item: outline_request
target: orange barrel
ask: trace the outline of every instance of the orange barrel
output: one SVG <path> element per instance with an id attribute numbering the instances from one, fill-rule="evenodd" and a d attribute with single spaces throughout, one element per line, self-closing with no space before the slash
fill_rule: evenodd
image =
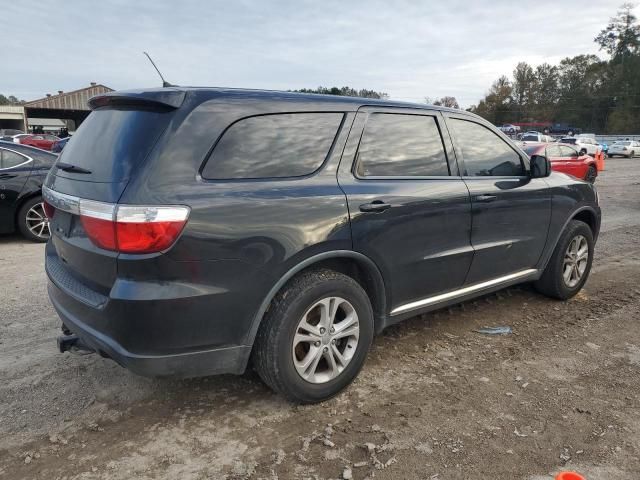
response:
<path id="1" fill-rule="evenodd" d="M 600 172 L 605 170 L 605 164 L 604 153 L 602 152 L 598 152 L 595 157 L 597 170 Z"/>

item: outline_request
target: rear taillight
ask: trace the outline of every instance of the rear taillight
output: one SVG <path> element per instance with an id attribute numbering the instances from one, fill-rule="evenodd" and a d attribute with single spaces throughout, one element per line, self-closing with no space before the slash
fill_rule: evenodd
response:
<path id="1" fill-rule="evenodd" d="M 45 214 L 47 218 L 52 219 L 55 213 L 55 207 L 54 207 L 45 200 L 44 202 L 43 200 L 43 207 Z"/>
<path id="2" fill-rule="evenodd" d="M 139 254 L 159 252 L 165 250 L 174 244 L 187 222 L 190 210 L 187 206 L 148 206 L 120 205 L 84 199 L 55 191 L 45 186 L 43 192 L 45 207 L 54 211 L 58 209 L 74 215 L 79 215 L 81 223 L 87 236 L 94 244 L 103 249 L 125 253 Z"/>
<path id="3" fill-rule="evenodd" d="M 85 231 L 92 242 L 101 248 L 126 253 L 150 253 L 162 251 L 170 247 L 178 237 L 185 225 L 189 214 L 189 208 L 182 206 L 146 206 L 114 205 L 84 200 L 80 200 L 80 218 Z"/>
<path id="4" fill-rule="evenodd" d="M 173 244 L 185 226 L 189 213 L 188 207 L 180 206 L 160 206 L 156 207 L 146 206 L 132 206 L 124 205 L 118 207 L 116 214 L 116 221 L 115 226 L 118 251 L 129 253 L 150 253 L 165 250 Z"/>

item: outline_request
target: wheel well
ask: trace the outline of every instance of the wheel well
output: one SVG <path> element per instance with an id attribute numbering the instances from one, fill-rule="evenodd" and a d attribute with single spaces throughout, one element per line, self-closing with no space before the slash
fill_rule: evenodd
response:
<path id="1" fill-rule="evenodd" d="M 576 214 L 573 218 L 574 220 L 578 220 L 583 222 L 587 224 L 590 228 L 593 233 L 595 233 L 596 225 L 596 219 L 594 213 L 589 210 L 582 210 Z"/>
<path id="2" fill-rule="evenodd" d="M 17 230 L 18 226 L 18 216 L 20 211 L 25 203 L 35 197 L 42 196 L 42 191 L 34 191 L 22 197 L 18 202 L 15 209 L 14 218 L 14 226 Z"/>
<path id="3" fill-rule="evenodd" d="M 380 325 L 381 320 L 386 314 L 386 299 L 384 287 L 379 272 L 372 272 L 371 267 L 363 265 L 365 263 L 349 257 L 333 257 L 316 262 L 303 269 L 300 273 L 313 269 L 326 268 L 344 274 L 356 280 L 365 291 L 371 302 L 377 329 Z"/>

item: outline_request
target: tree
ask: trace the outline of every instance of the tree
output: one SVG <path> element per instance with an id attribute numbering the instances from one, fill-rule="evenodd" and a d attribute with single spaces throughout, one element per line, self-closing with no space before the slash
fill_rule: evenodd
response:
<path id="1" fill-rule="evenodd" d="M 455 97 L 451 96 L 445 96 L 439 99 L 438 99 L 433 102 L 433 105 L 437 106 L 441 106 L 458 109 L 460 108 L 458 103 Z"/>
<path id="2" fill-rule="evenodd" d="M 512 96 L 514 105 L 518 111 L 518 119 L 524 118 L 527 119 L 531 116 L 531 111 L 534 104 L 536 81 L 533 69 L 527 62 L 519 62 L 513 73 Z"/>
<path id="3" fill-rule="evenodd" d="M 9 95 L 8 97 L 4 95 L 0 94 L 0 105 L 22 105 L 26 103 L 25 100 L 20 100 L 16 97 L 13 95 Z"/>
<path id="4" fill-rule="evenodd" d="M 480 101 L 477 106 L 473 106 L 469 110 L 479 115 L 495 124 L 500 124 L 505 123 L 511 120 L 510 109 L 513 101 L 512 96 L 512 87 L 511 83 L 507 77 L 503 75 L 494 82 L 483 100 Z"/>
<path id="5" fill-rule="evenodd" d="M 594 41 L 600 45 L 600 48 L 604 50 L 613 57 L 627 56 L 639 53 L 640 49 L 640 25 L 637 25 L 637 18 L 631 12 L 634 7 L 632 3 L 626 3 L 621 6 L 617 16 L 612 18 L 607 27 L 601 31 Z"/>
<path id="6" fill-rule="evenodd" d="M 378 92 L 373 90 L 363 89 L 357 90 L 351 87 L 346 86 L 341 88 L 335 87 L 328 88 L 328 87 L 319 86 L 317 89 L 305 89 L 293 90 L 294 92 L 303 93 L 324 94 L 328 95 L 349 96 L 365 98 L 382 99 L 388 98 L 388 94 L 383 92 Z"/>

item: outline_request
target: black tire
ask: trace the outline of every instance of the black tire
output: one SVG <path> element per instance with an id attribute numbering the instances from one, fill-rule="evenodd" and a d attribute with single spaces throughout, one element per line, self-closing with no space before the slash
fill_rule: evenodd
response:
<path id="1" fill-rule="evenodd" d="M 587 150 L 585 149 L 581 149 L 580 151 L 580 155 L 585 155 L 587 154 Z"/>
<path id="2" fill-rule="evenodd" d="M 628 156 L 627 158 L 633 158 L 635 155 L 635 151 L 631 151 Z"/>
<path id="3" fill-rule="evenodd" d="M 18 212 L 17 219 L 17 225 L 20 232 L 26 239 L 35 242 L 46 242 L 49 237 L 49 231 L 48 222 L 46 222 L 46 228 L 41 232 L 46 235 L 38 235 L 30 228 L 28 215 L 32 208 L 38 209 L 38 205 L 42 203 L 42 197 L 36 196 L 26 201 L 21 207 Z M 45 212 L 40 208 L 42 216 Z"/>
<path id="4" fill-rule="evenodd" d="M 592 184 L 595 183 L 597 176 L 597 170 L 595 166 L 594 165 L 590 165 L 587 172 L 585 176 L 585 181 L 586 181 Z"/>
<path id="5" fill-rule="evenodd" d="M 254 368 L 265 383 L 273 390 L 298 403 L 312 403 L 324 401 L 336 395 L 353 381 L 364 363 L 374 335 L 373 311 L 368 296 L 359 284 L 350 277 L 331 270 L 323 269 L 314 269 L 300 274 L 289 282 L 275 297 L 263 319 L 256 337 L 252 359 Z M 355 352 L 342 371 L 334 378 L 323 383 L 312 383 L 304 379 L 295 368 L 293 357 L 294 337 L 298 328 L 298 323 L 309 309 L 318 301 L 331 296 L 341 297 L 351 304 L 358 316 L 359 336 Z"/>
<path id="6" fill-rule="evenodd" d="M 535 288 L 541 293 L 550 297 L 562 300 L 569 299 L 579 292 L 588 278 L 593 260 L 593 254 L 594 244 L 592 231 L 586 223 L 576 220 L 572 220 L 562 234 L 550 259 L 540 279 L 534 283 Z M 563 270 L 565 254 L 572 240 L 581 235 L 586 239 L 588 247 L 588 257 L 586 267 L 578 283 L 573 287 L 568 286 L 563 277 Z"/>

